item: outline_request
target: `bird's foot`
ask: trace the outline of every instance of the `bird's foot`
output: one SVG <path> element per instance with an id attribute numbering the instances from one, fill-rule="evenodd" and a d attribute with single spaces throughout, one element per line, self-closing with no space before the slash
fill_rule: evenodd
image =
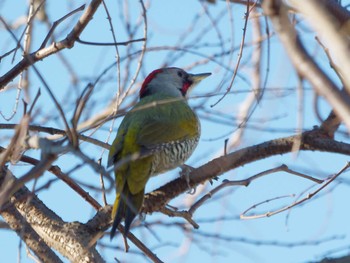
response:
<path id="1" fill-rule="evenodd" d="M 196 190 L 196 187 L 191 187 L 190 184 L 190 174 L 195 168 L 192 167 L 188 165 L 184 164 L 180 166 L 181 169 L 180 176 L 185 179 L 186 182 L 189 190 L 188 189 L 188 193 L 192 195 L 195 194 Z"/>
<path id="2" fill-rule="evenodd" d="M 213 185 L 214 181 L 213 183 L 213 180 L 218 181 L 219 179 L 219 177 L 215 176 L 217 177 L 215 177 L 211 179 L 209 179 L 210 184 Z"/>

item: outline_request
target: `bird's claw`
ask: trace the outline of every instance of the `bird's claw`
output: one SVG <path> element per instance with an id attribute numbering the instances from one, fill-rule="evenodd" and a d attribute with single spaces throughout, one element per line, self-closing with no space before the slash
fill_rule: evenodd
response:
<path id="1" fill-rule="evenodd" d="M 180 176 L 185 179 L 186 182 L 188 187 L 188 193 L 192 195 L 195 194 L 196 190 L 196 187 L 191 187 L 190 184 L 190 174 L 194 169 L 194 168 L 188 165 L 184 164 L 180 166 L 181 169 Z"/>
<path id="2" fill-rule="evenodd" d="M 213 180 L 218 181 L 219 179 L 219 177 L 215 176 L 217 177 L 215 177 L 211 179 L 209 179 L 210 184 L 213 185 L 214 181 L 213 183 Z"/>

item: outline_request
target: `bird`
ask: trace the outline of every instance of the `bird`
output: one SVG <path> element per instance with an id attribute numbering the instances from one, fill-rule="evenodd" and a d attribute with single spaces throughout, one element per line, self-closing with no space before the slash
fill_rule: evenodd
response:
<path id="1" fill-rule="evenodd" d="M 199 82 L 212 73 L 191 74 L 179 68 L 173 67 L 155 69 L 146 77 L 139 91 L 139 100 L 133 108 L 127 112 L 118 129 L 117 135 L 110 148 L 107 167 L 114 165 L 116 196 L 112 211 L 112 217 L 113 223 L 110 235 L 110 239 L 112 240 L 120 223 L 124 218 L 124 237 L 128 234 L 131 224 L 141 209 L 143 202 L 146 184 L 151 177 L 183 165 L 193 152 L 198 143 L 201 131 L 198 117 L 188 104 L 187 95 Z"/>

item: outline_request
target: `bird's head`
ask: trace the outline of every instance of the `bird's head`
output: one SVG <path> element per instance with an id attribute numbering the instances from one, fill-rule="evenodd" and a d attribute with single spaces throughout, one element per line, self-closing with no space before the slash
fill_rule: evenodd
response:
<path id="1" fill-rule="evenodd" d="M 186 97 L 187 93 L 197 84 L 203 79 L 211 75 L 211 73 L 191 74 L 186 72 L 179 68 L 172 67 L 168 68 L 163 68 L 155 70 L 148 75 L 142 85 L 140 92 L 140 99 L 153 94 L 160 93 L 168 96 L 177 97 Z"/>

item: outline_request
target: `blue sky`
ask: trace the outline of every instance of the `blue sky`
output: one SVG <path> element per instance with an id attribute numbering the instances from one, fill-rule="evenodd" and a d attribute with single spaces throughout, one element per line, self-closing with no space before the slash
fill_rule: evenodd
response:
<path id="1" fill-rule="evenodd" d="M 349 236 L 348 223 L 349 213 L 345 203 L 349 198 L 349 181 L 346 173 L 319 194 L 301 206 L 275 216 L 253 220 L 240 220 L 239 215 L 253 205 L 273 197 L 302 193 L 304 197 L 314 183 L 280 171 L 255 181 L 248 187 L 232 187 L 222 191 L 197 210 L 194 219 L 201 225 L 197 231 L 188 225 L 186 234 L 172 223 L 184 223 L 182 218 L 172 218 L 156 213 L 146 216 L 145 222 L 152 224 L 161 219 L 165 226 L 154 227 L 158 239 L 144 226 L 132 232 L 147 244 L 165 262 L 291 262 L 307 262 L 320 259 L 327 255 L 337 256 L 348 253 Z M 147 4 L 148 32 L 148 47 L 162 50 L 147 52 L 135 88 L 139 86 L 146 74 L 168 62 L 172 66 L 187 68 L 196 63 L 201 64 L 189 71 L 194 73 L 213 72 L 212 76 L 204 81 L 194 90 L 189 102 L 192 107 L 205 104 L 197 113 L 201 117 L 202 129 L 201 141 L 196 151 L 187 163 L 195 168 L 223 153 L 224 140 L 233 136 L 238 124 L 235 119 L 240 106 L 250 91 L 250 63 L 252 49 L 244 49 L 240 70 L 230 93 L 216 107 L 211 107 L 220 97 L 216 96 L 206 99 L 198 96 L 215 91 L 222 83 L 221 94 L 230 83 L 223 65 L 233 69 L 237 60 L 238 49 L 233 53 L 231 64 L 228 57 L 218 58 L 202 64 L 203 58 L 197 54 L 185 52 L 177 61 L 168 58 L 181 52 L 164 50 L 165 46 L 173 48 L 196 20 L 193 30 L 179 46 L 192 45 L 191 51 L 206 55 L 220 53 L 219 40 L 220 36 L 227 50 L 230 46 L 239 47 L 244 21 L 245 6 L 231 4 L 232 29 L 225 1 L 220 1 L 215 5 L 207 5 L 209 16 L 204 14 L 203 5 L 198 1 L 157 1 Z M 272 139 L 292 135 L 297 127 L 299 98 L 296 91 L 297 83 L 296 75 L 276 35 L 271 37 L 269 75 L 264 97 L 254 114 L 238 149 L 257 144 Z M 69 116 L 69 103 L 109 65 L 115 61 L 115 48 L 87 46 L 76 43 L 74 48 L 62 52 L 82 81 L 75 85 L 71 84 L 70 73 L 56 54 L 36 64 Z M 310 152 L 300 152 L 261 160 L 226 173 L 212 186 L 207 182 L 201 196 L 226 179 L 243 179 L 262 171 L 286 164 L 291 168 L 318 178 L 324 178 L 340 170 L 348 160 L 347 156 Z M 86 222 L 94 213 L 90 206 L 62 182 L 58 181 L 47 189 L 38 193 L 39 198 L 66 221 Z M 105 108 L 117 91 L 116 69 L 114 67 L 94 89 L 94 102 L 88 108 L 92 115 Z M 12 231 L 2 230 L 0 234 L 0 251 L 4 262 L 15 262 L 21 254 L 21 262 L 32 262 L 26 255 L 24 245 L 19 249 L 20 239 Z M 38 104 L 43 110 L 32 122 L 50 127 L 65 128 L 60 120 L 45 121 L 44 115 L 56 112 L 51 100 L 36 76 L 31 72 L 30 98 L 33 98 L 39 87 L 43 89 Z M 83 40 L 101 42 L 113 42 L 104 10 L 101 6 L 93 20 L 81 36 Z M 315 34 L 303 23 L 298 29 L 307 48 L 331 77 L 335 79 L 334 73 L 330 70 L 325 56 L 314 40 Z M 121 20 L 125 18 L 125 10 L 120 7 L 122 1 L 106 1 L 117 37 L 117 41 L 126 41 L 127 36 Z M 310 129 L 319 123 L 314 113 L 313 100 L 314 94 L 309 84 L 304 83 L 303 129 Z M 26 1 L 0 1 L 0 14 L 13 23 L 19 16 L 26 14 Z M 85 1 L 47 1 L 50 19 L 55 20 L 81 5 Z M 101 250 L 107 261 L 112 263 L 114 256 L 123 262 L 145 261 L 131 244 L 131 253 L 107 249 Z M 70 174 L 74 179 L 99 187 L 99 178 L 95 171 L 86 166 Z M 11 114 L 16 96 L 16 89 L 0 92 L 0 111 L 7 116 Z M 147 192 L 178 176 L 179 169 L 151 179 L 147 187 Z M 79 12 L 57 27 L 56 38 L 63 39 L 80 16 Z M 66 173 L 82 161 L 68 153 L 56 162 Z M 102 157 L 106 165 L 107 152 L 103 152 L 100 148 L 84 143 L 80 146 L 86 154 L 95 159 Z M 39 47 L 47 32 L 46 26 L 36 22 L 32 51 Z M 293 202 L 295 198 L 286 198 L 260 206 L 257 212 L 265 212 Z M 138 22 L 141 9 L 138 1 L 129 1 L 130 22 L 134 24 Z M 6 52 L 13 44 L 8 34 L 0 30 L 0 54 Z M 193 196 L 185 193 L 170 203 L 184 210 Z M 105 142 L 111 124 L 107 123 L 93 137 Z M 11 58 L 7 57 L 0 64 L 0 76 L 12 67 Z M 267 60 L 267 47 L 264 43 L 263 49 L 264 55 L 261 63 L 262 75 L 266 76 Z M 31 167 L 23 164 L 16 167 L 9 166 L 19 176 Z M 329 107 L 322 99 L 319 107 L 322 117 L 328 116 Z M 16 116 L 9 122 L 19 122 L 23 108 L 20 103 Z M 6 139 L 1 138 L 11 135 L 11 130 L 0 136 L 0 146 L 6 146 Z M 221 116 L 232 125 L 218 123 L 210 120 Z M 39 186 L 53 178 L 49 173 L 38 181 Z M 143 23 L 135 33 L 135 38 L 143 38 Z M 217 29 L 211 27 L 210 19 L 216 19 L 221 16 Z M 251 25 L 248 21 L 246 43 L 251 42 Z M 87 189 L 101 203 L 102 198 L 100 193 Z M 113 125 L 112 140 L 120 122 L 120 117 Z M 108 192 L 108 202 L 112 203 L 114 199 L 114 190 Z M 39 157 L 40 151 L 30 150 L 27 154 Z M 126 47 L 119 48 L 121 58 L 126 56 Z M 134 72 L 138 63 L 134 59 L 129 70 Z M 135 43 L 132 50 L 137 52 L 141 47 L 141 43 Z M 112 242 L 123 247 L 120 236 Z M 347 141 L 346 137 L 337 134 L 336 139 Z M 221 235 L 222 239 L 212 238 L 211 235 Z M 339 248 L 339 253 L 326 254 Z M 109 237 L 101 241 L 109 245 Z M 273 128 L 282 132 L 270 132 Z M 194 41 L 199 47 L 193 49 Z M 18 53 L 15 62 L 21 58 Z M 199 19 L 193 20 L 197 14 Z"/>

